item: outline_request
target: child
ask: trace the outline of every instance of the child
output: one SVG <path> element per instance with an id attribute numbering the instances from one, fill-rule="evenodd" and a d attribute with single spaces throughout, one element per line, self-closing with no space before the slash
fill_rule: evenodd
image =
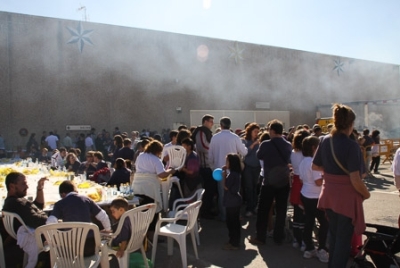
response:
<path id="1" fill-rule="evenodd" d="M 325 216 L 325 212 L 317 208 L 320 193 L 323 180 L 321 172 L 312 170 L 312 160 L 315 152 L 319 144 L 319 138 L 315 136 L 309 136 L 304 138 L 302 144 L 302 150 L 304 157 L 299 167 L 300 177 L 303 182 L 303 185 L 301 191 L 301 200 L 303 204 L 305 213 L 305 223 L 303 237 L 306 247 L 303 257 L 306 258 L 318 257 L 321 262 L 327 263 L 329 260 L 329 256 L 326 249 L 326 245 L 328 229 L 328 222 Z M 320 225 L 318 236 L 318 251 L 315 249 L 312 234 L 315 223 L 315 218 L 317 218 Z"/>
<path id="2" fill-rule="evenodd" d="M 240 189 L 241 181 L 241 164 L 240 159 L 238 154 L 228 154 L 226 157 L 226 165 L 222 167 L 223 173 L 222 172 L 224 189 L 223 204 L 226 209 L 226 222 L 229 234 L 229 242 L 222 248 L 225 250 L 237 250 L 239 249 L 241 233 L 240 214 L 240 210 L 242 203 L 242 198 L 239 193 Z"/>
<path id="3" fill-rule="evenodd" d="M 116 255 L 119 258 L 123 257 L 126 246 L 129 239 L 131 235 L 131 224 L 129 218 L 126 218 L 123 224 L 121 231 L 118 236 L 113 239 L 112 242 L 112 247 L 118 247 L 118 249 Z M 128 203 L 125 199 L 121 198 L 117 198 L 112 201 L 110 205 L 110 210 L 112 215 L 117 221 L 112 227 L 113 232 L 115 232 L 117 227 L 118 227 L 119 220 L 124 213 L 128 210 Z"/>

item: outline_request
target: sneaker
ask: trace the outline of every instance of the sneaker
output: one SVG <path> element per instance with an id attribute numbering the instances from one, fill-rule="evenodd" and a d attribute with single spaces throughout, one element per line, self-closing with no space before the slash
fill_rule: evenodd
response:
<path id="1" fill-rule="evenodd" d="M 317 256 L 317 250 L 315 249 L 313 250 L 308 250 L 304 251 L 303 257 L 309 259 Z"/>
<path id="2" fill-rule="evenodd" d="M 306 246 L 304 242 L 302 242 L 302 244 L 300 248 L 301 251 L 304 252 L 306 248 Z"/>
<path id="3" fill-rule="evenodd" d="M 263 245 L 266 243 L 262 241 L 257 239 L 256 237 L 251 237 L 249 238 L 248 239 L 249 243 L 253 244 L 254 245 Z"/>
<path id="4" fill-rule="evenodd" d="M 252 217 L 253 215 L 254 214 L 250 211 L 248 211 L 245 213 L 245 217 Z"/>
<path id="5" fill-rule="evenodd" d="M 319 251 L 318 249 L 317 256 L 320 262 L 327 263 L 329 262 L 329 254 L 325 251 L 327 250 L 321 249 Z"/>
<path id="6" fill-rule="evenodd" d="M 292 244 L 293 248 L 299 248 L 299 244 L 295 239 Z"/>
<path id="7" fill-rule="evenodd" d="M 378 171 L 374 171 L 374 174 L 380 174 L 380 172 Z"/>
<path id="8" fill-rule="evenodd" d="M 225 250 L 237 250 L 240 248 L 232 245 L 233 244 L 227 243 L 228 244 L 224 245 L 222 249 Z"/>

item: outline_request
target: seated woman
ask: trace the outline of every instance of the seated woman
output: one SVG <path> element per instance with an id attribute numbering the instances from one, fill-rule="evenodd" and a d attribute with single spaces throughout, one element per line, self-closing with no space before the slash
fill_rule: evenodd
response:
<path id="1" fill-rule="evenodd" d="M 158 218 L 158 214 L 162 209 L 162 199 L 160 193 L 160 188 L 161 186 L 159 178 L 163 178 L 167 177 L 175 172 L 173 168 L 165 170 L 162 162 L 160 158 L 163 148 L 163 144 L 157 140 L 153 140 L 146 145 L 143 152 L 136 158 L 136 171 L 133 182 L 133 189 L 136 196 L 140 197 L 140 205 L 151 203 L 156 203 L 157 207 L 157 212 L 152 222 L 149 227 L 149 238 L 152 239 L 152 235 L 154 232 L 156 223 Z"/>
<path id="2" fill-rule="evenodd" d="M 41 151 L 41 153 L 39 157 L 38 158 L 39 162 L 50 163 L 51 159 L 49 155 L 48 154 L 48 149 L 46 148 L 42 148 Z"/>
<path id="3" fill-rule="evenodd" d="M 112 175 L 110 179 L 107 184 L 108 185 L 117 185 L 118 191 L 120 188 L 120 184 L 124 183 L 128 183 L 130 182 L 130 178 L 131 172 L 130 170 L 126 168 L 125 161 L 123 158 L 117 158 L 114 166 L 115 170 Z"/>
<path id="4" fill-rule="evenodd" d="M 75 172 L 73 173 L 78 174 L 78 171 L 81 164 L 74 153 L 68 153 L 67 157 L 66 158 L 66 162 L 65 166 L 68 172 Z"/>
<path id="5" fill-rule="evenodd" d="M 187 153 L 184 167 L 181 169 L 184 174 L 183 185 L 183 191 L 184 197 L 188 197 L 194 194 L 194 192 L 202 186 L 202 178 L 199 173 L 200 165 L 199 159 L 196 152 L 194 150 L 194 143 L 192 139 L 187 138 L 182 141 L 182 145 L 186 150 Z"/>

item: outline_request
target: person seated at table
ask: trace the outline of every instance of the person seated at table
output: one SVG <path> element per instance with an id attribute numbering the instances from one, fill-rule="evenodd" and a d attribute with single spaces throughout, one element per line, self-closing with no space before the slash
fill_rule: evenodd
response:
<path id="1" fill-rule="evenodd" d="M 65 166 L 68 172 L 75 172 L 73 173 L 78 174 L 78 170 L 81 164 L 74 153 L 68 153 L 68 154 L 66 158 L 66 162 Z"/>
<path id="2" fill-rule="evenodd" d="M 59 219 L 65 222 L 92 222 L 90 217 L 94 217 L 101 222 L 104 232 L 111 232 L 111 225 L 110 220 L 106 212 L 96 204 L 93 200 L 86 196 L 78 194 L 75 184 L 71 181 L 67 180 L 61 183 L 59 187 L 59 194 L 62 199 L 54 204 L 54 207 L 45 224 L 58 223 Z M 85 244 L 84 256 L 89 256 L 94 254 L 95 242 L 93 234 L 89 234 Z"/>
<path id="3" fill-rule="evenodd" d="M 42 148 L 41 151 L 41 153 L 38 158 L 39 162 L 50 163 L 51 159 L 49 155 L 48 157 L 48 149 L 46 148 Z"/>
<path id="4" fill-rule="evenodd" d="M 65 160 L 67 153 L 66 148 L 62 147 L 58 150 L 56 148 L 53 152 L 53 154 L 51 157 L 51 166 L 54 168 L 59 168 L 64 166 L 65 164 Z"/>
<path id="5" fill-rule="evenodd" d="M 184 167 L 182 169 L 183 174 L 184 174 L 182 182 L 183 186 L 183 191 L 184 197 L 188 197 L 194 194 L 194 192 L 202 186 L 202 178 L 199 173 L 200 167 L 200 162 L 196 152 L 194 150 L 194 143 L 192 139 L 187 138 L 182 141 L 182 145 L 185 149 L 187 153 Z"/>
<path id="6" fill-rule="evenodd" d="M 96 170 L 96 168 L 97 164 L 94 162 L 94 158 L 93 156 L 95 152 L 93 151 L 88 151 L 86 154 L 86 161 L 82 162 L 78 170 L 78 174 L 84 174 L 86 171 L 86 179 L 89 179 L 89 176 L 93 174 Z"/>
<path id="7" fill-rule="evenodd" d="M 165 170 L 164 166 L 160 158 L 163 148 L 163 144 L 157 140 L 153 140 L 148 143 L 141 154 L 140 153 L 136 160 L 136 173 L 135 173 L 132 187 L 134 190 L 136 196 L 140 197 L 140 205 L 151 203 L 156 203 L 157 207 L 155 215 L 152 222 L 149 227 L 148 237 L 151 241 L 154 232 L 158 217 L 158 213 L 162 210 L 162 201 L 160 193 L 161 184 L 159 178 L 165 178 L 174 173 L 176 169 L 172 168 Z"/>
<path id="8" fill-rule="evenodd" d="M 25 228 L 19 228 L 22 226 L 18 221 L 14 221 L 14 228 L 17 232 L 17 243 L 24 251 L 28 253 L 28 263 L 26 267 L 35 267 L 38 258 L 39 248 L 30 246 L 33 242 L 36 246 L 35 238 L 33 234 L 34 229 L 45 224 L 48 218 L 47 214 L 43 211 L 44 204 L 45 202 L 43 190 L 44 184 L 48 179 L 45 177 L 40 178 L 37 184 L 36 198 L 32 201 L 31 201 L 26 198 L 28 186 L 27 180 L 24 174 L 17 172 L 11 172 L 6 177 L 5 181 L 7 192 L 7 196 L 4 202 L 3 211 L 15 213 L 19 215 L 25 224 L 30 228 L 32 228 L 32 233 L 28 233 Z"/>
<path id="9" fill-rule="evenodd" d="M 125 218 L 122 228 L 119 234 L 112 240 L 111 245 L 113 247 L 118 247 L 117 254 L 116 252 L 116 257 L 120 258 L 123 257 L 127 244 L 131 235 L 131 223 L 129 218 Z M 120 217 L 129 209 L 129 205 L 126 199 L 122 198 L 116 198 L 111 202 L 110 207 L 110 211 L 112 216 L 116 221 L 112 227 L 112 231 L 115 232 L 119 224 Z"/>
<path id="10" fill-rule="evenodd" d="M 96 171 L 97 171 L 106 167 L 108 167 L 107 163 L 102 159 L 104 159 L 103 154 L 99 151 L 97 151 L 93 153 L 93 160 L 96 164 Z"/>
<path id="11" fill-rule="evenodd" d="M 107 185 L 117 185 L 118 191 L 120 188 L 120 184 L 124 183 L 128 183 L 130 182 L 130 178 L 131 172 L 130 170 L 126 168 L 125 161 L 123 158 L 117 158 L 114 166 L 115 170 L 112 175 L 110 179 L 107 183 Z"/>

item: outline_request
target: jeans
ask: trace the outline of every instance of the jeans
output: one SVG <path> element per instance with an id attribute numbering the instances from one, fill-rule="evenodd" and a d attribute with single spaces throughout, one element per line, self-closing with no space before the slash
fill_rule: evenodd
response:
<path id="1" fill-rule="evenodd" d="M 226 224 L 228 229 L 229 241 L 229 242 L 232 246 L 239 247 L 240 244 L 241 232 L 240 213 L 240 206 L 236 207 L 226 207 Z"/>
<path id="2" fill-rule="evenodd" d="M 255 209 L 257 204 L 257 186 L 259 178 L 261 167 L 257 167 L 245 166 L 243 173 L 244 184 L 245 188 L 246 206 L 246 211 L 251 211 L 252 213 Z"/>
<path id="3" fill-rule="evenodd" d="M 208 214 L 212 214 L 211 213 L 212 210 L 214 202 L 213 204 L 214 197 L 217 193 L 217 182 L 213 179 L 212 175 L 212 171 L 211 168 L 200 168 L 199 172 L 203 179 L 204 187 L 205 191 L 202 200 L 203 201 L 201 209 L 202 213 Z"/>
<path id="4" fill-rule="evenodd" d="M 372 161 L 370 167 L 370 171 L 374 170 L 374 172 L 378 172 L 378 170 L 380 162 L 380 156 L 375 156 L 377 157 L 372 157 Z"/>
<path id="5" fill-rule="evenodd" d="M 312 199 L 305 197 L 301 194 L 301 199 L 303 203 L 304 207 L 305 215 L 305 223 L 303 237 L 304 241 L 306 245 L 306 250 L 311 250 L 315 249 L 314 244 L 312 237 L 313 230 L 315 225 L 315 220 L 317 217 L 319 224 L 320 222 L 320 227 L 318 233 L 318 245 L 319 243 L 318 249 L 322 249 L 326 250 L 326 245 L 328 230 L 328 222 L 325 216 L 325 212 L 317 208 L 318 199 Z"/>
<path id="6" fill-rule="evenodd" d="M 257 240 L 264 242 L 266 241 L 267 228 L 269 212 L 273 202 L 275 200 L 276 217 L 275 221 L 273 238 L 276 243 L 280 243 L 284 240 L 285 236 L 285 232 L 284 232 L 286 216 L 288 199 L 290 188 L 289 183 L 287 185 L 281 188 L 276 188 L 272 186 L 268 185 L 264 185 L 261 187 L 258 204 L 257 217 L 256 224 Z"/>
<path id="7" fill-rule="evenodd" d="M 350 255 L 351 249 L 351 244 L 352 236 L 354 231 L 354 227 L 352 224 L 352 219 L 343 215 L 337 213 L 327 208 L 326 213 L 328 218 L 329 226 L 329 261 L 328 268 L 346 267 Z"/>

